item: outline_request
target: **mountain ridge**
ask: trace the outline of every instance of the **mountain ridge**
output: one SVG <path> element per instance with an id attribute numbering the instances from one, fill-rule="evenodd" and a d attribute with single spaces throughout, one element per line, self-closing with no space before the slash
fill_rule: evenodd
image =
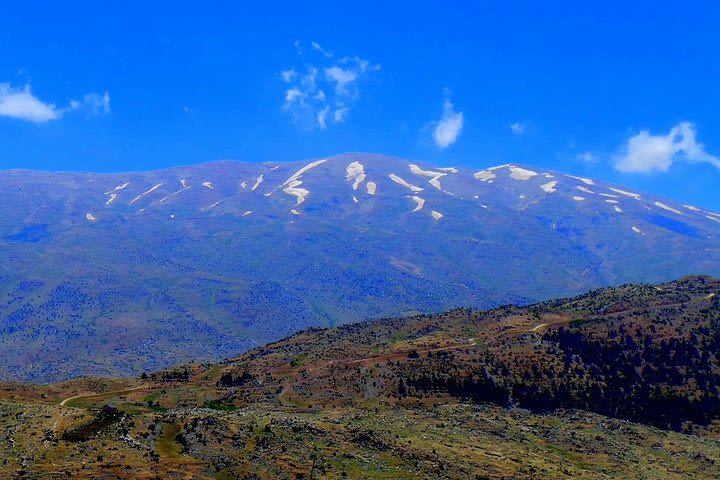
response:
<path id="1" fill-rule="evenodd" d="M 413 312 L 438 312 L 460 306 L 483 308 L 509 303 L 520 304 L 579 293 L 590 288 L 637 281 L 664 281 L 687 274 L 720 274 L 720 214 L 594 180 L 514 164 L 475 170 L 416 163 L 379 155 L 353 154 L 305 162 L 256 164 L 218 162 L 168 170 L 115 174 L 0 172 L 0 186 L 6 199 L 0 207 L 0 378 L 39 381 L 58 380 L 86 374 L 134 375 L 195 358 L 218 360 L 310 326 L 324 326 Z"/>

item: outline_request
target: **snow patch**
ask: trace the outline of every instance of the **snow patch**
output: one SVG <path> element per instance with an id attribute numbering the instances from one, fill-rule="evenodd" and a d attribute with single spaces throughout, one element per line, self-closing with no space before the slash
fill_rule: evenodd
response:
<path id="1" fill-rule="evenodd" d="M 354 182 L 352 186 L 353 190 L 357 190 L 358 188 L 366 178 L 366 174 L 364 172 L 364 166 L 360 163 L 355 161 L 346 166 L 346 180 Z"/>
<path id="2" fill-rule="evenodd" d="M 605 202 L 613 204 L 616 204 L 620 202 L 618 200 L 610 199 L 606 199 Z"/>
<path id="3" fill-rule="evenodd" d="M 632 227 L 632 231 L 634 231 L 636 233 L 644 235 L 644 234 L 638 227 L 634 226 Z"/>
<path id="4" fill-rule="evenodd" d="M 431 210 L 431 214 L 434 219 L 437 220 L 441 219 L 443 216 L 443 214 L 435 210 Z"/>
<path id="5" fill-rule="evenodd" d="M 720 223 L 720 218 L 709 215 L 706 215 L 706 218 Z"/>
<path id="6" fill-rule="evenodd" d="M 279 188 L 286 187 L 282 190 L 287 194 L 297 197 L 297 201 L 296 205 L 299 205 L 304 202 L 306 197 L 309 195 L 310 191 L 303 188 L 297 188 L 303 183 L 301 178 L 304 173 L 326 162 L 328 159 L 323 159 L 312 162 L 301 168 L 287 179 Z"/>
<path id="7" fill-rule="evenodd" d="M 91 213 L 86 213 L 85 218 L 89 221 L 93 222 L 96 221 L 96 217 Z"/>
<path id="8" fill-rule="evenodd" d="M 252 214 L 252 211 L 245 211 L 242 215 L 243 217 Z"/>
<path id="9" fill-rule="evenodd" d="M 585 199 L 584 197 L 578 196 L 573 196 L 573 200 L 578 201 L 584 201 Z"/>
<path id="10" fill-rule="evenodd" d="M 291 209 L 290 212 L 295 215 L 300 215 L 300 212 L 299 211 L 295 209 Z"/>
<path id="11" fill-rule="evenodd" d="M 282 187 L 289 184 L 294 181 L 299 179 L 303 174 L 311 169 L 316 167 L 326 162 L 328 159 L 318 160 L 313 162 L 303 167 L 287 179 L 281 186 Z"/>
<path id="12" fill-rule="evenodd" d="M 618 213 L 622 213 L 622 209 L 617 205 L 614 205 L 614 210 Z"/>
<path id="13" fill-rule="evenodd" d="M 206 181 L 201 184 L 201 185 L 209 189 L 214 189 L 212 182 L 208 181 Z"/>
<path id="14" fill-rule="evenodd" d="M 486 170 L 491 171 L 499 170 L 499 169 L 511 167 L 511 165 L 509 164 L 502 164 L 504 165 L 500 165 L 487 168 Z"/>
<path id="15" fill-rule="evenodd" d="M 413 211 L 412 209 L 412 212 L 416 212 L 420 210 L 424 207 L 425 201 L 422 197 L 415 196 L 410 197 L 417 203 L 417 205 Z"/>
<path id="16" fill-rule="evenodd" d="M 111 192 L 110 197 L 106 202 L 106 205 L 110 205 L 117 197 L 117 194 Z"/>
<path id="17" fill-rule="evenodd" d="M 104 193 L 106 195 L 108 195 L 114 192 L 116 192 L 124 189 L 128 187 L 130 183 L 128 182 L 125 183 L 117 186 L 114 189 Z"/>
<path id="18" fill-rule="evenodd" d="M 441 171 L 455 174 L 459 172 L 459 171 L 457 168 L 453 167 L 437 167 L 436 169 Z"/>
<path id="19" fill-rule="evenodd" d="M 242 181 L 244 182 L 240 182 L 242 183 L 240 184 L 243 189 L 246 189 L 248 184 L 248 182 L 246 181 Z"/>
<path id="20" fill-rule="evenodd" d="M 354 203 L 356 203 L 356 205 L 359 201 L 357 197 L 355 196 L 352 197 Z"/>
<path id="21" fill-rule="evenodd" d="M 496 174 L 494 173 L 490 170 L 481 170 L 483 171 L 476 172 L 474 175 L 475 178 L 483 182 L 487 182 L 491 180 L 496 178 Z"/>
<path id="22" fill-rule="evenodd" d="M 423 176 L 431 178 L 428 183 L 437 189 L 443 191 L 439 180 L 442 177 L 447 175 L 447 173 L 430 171 L 421 169 L 420 167 L 414 164 L 410 164 L 409 166 L 412 173 L 418 175 Z"/>
<path id="23" fill-rule="evenodd" d="M 640 194 L 635 193 L 615 188 L 610 187 L 609 189 L 614 192 L 624 196 L 633 198 L 638 199 L 640 198 Z"/>
<path id="24" fill-rule="evenodd" d="M 161 199 L 158 203 L 163 203 L 167 200 L 190 188 L 190 186 L 186 186 L 179 190 Z"/>
<path id="25" fill-rule="evenodd" d="M 682 205 L 687 209 L 693 211 L 700 211 L 700 209 L 694 206 L 690 205 Z"/>
<path id="26" fill-rule="evenodd" d="M 159 183 L 149 189 L 136 197 L 129 203 L 132 204 L 139 200 L 144 196 L 151 193 L 163 185 L 163 183 Z"/>
<path id="27" fill-rule="evenodd" d="M 419 192 L 425 190 L 421 187 L 418 187 L 414 185 L 410 184 L 400 177 L 393 173 L 392 172 L 389 176 L 390 179 L 394 182 L 409 189 L 414 192 Z"/>
<path id="28" fill-rule="evenodd" d="M 594 194 L 594 192 L 590 190 L 586 187 L 582 186 L 575 186 L 575 190 L 576 189 L 585 193 L 592 194 Z"/>
<path id="29" fill-rule="evenodd" d="M 264 180 L 264 176 L 262 173 L 260 176 L 256 178 L 255 183 L 251 189 L 251 191 L 255 191 L 258 187 Z"/>
<path id="30" fill-rule="evenodd" d="M 298 188 L 302 183 L 302 181 L 295 179 L 285 188 L 283 190 L 286 194 L 294 196 L 298 199 L 296 205 L 299 205 L 305 201 L 305 198 L 310 194 L 309 190 L 302 188 Z"/>
<path id="31" fill-rule="evenodd" d="M 370 181 L 369 183 L 368 181 L 366 185 L 367 189 L 367 193 L 371 195 L 375 195 L 376 193 L 377 186 L 375 182 Z"/>
<path id="32" fill-rule="evenodd" d="M 525 181 L 539 174 L 536 172 L 519 167 L 513 166 L 508 166 L 511 172 L 510 177 L 517 180 L 521 180 Z"/>
<path id="33" fill-rule="evenodd" d="M 575 179 L 580 181 L 586 184 L 587 185 L 593 186 L 595 185 L 593 180 L 588 178 L 581 177 L 569 175 L 566 175 L 567 177 Z"/>
<path id="34" fill-rule="evenodd" d="M 558 183 L 558 181 L 552 181 L 547 183 L 540 186 L 540 187 L 544 192 L 548 193 L 552 193 L 558 190 L 554 187 L 556 187 Z"/>
<path id="35" fill-rule="evenodd" d="M 654 204 L 658 207 L 671 212 L 680 215 L 684 215 L 680 211 L 660 202 L 656 201 Z"/>
<path id="36" fill-rule="evenodd" d="M 181 179 L 180 181 L 183 188 L 187 188 L 188 184 L 187 186 L 187 180 L 185 179 Z"/>

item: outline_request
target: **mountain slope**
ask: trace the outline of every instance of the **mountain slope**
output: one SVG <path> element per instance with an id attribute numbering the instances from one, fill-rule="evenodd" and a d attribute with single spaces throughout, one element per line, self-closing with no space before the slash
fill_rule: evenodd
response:
<path id="1" fill-rule="evenodd" d="M 690 425 L 720 426 L 720 280 L 704 277 L 691 277 L 661 285 L 629 285 L 592 291 L 574 298 L 549 301 L 525 307 L 506 306 L 488 311 L 454 310 L 446 313 L 358 323 L 337 328 L 306 331 L 224 362 L 220 372 L 216 366 L 190 368 L 191 375 L 205 388 L 226 387 L 225 399 L 239 406 L 270 399 L 302 405 L 356 405 L 386 399 L 403 400 L 456 398 L 526 408 L 539 412 L 565 408 L 576 408 L 668 429 L 682 430 Z M 173 376 L 162 373 L 153 375 L 156 380 Z M 209 370 L 216 372 L 213 378 L 205 379 Z M 181 386 L 179 391 L 193 392 Z"/>
<path id="2" fill-rule="evenodd" d="M 720 360 L 717 346 L 720 339 L 720 279 L 693 277 L 661 285 L 628 285 L 523 307 L 509 306 L 486 311 L 459 309 L 441 314 L 372 321 L 326 329 L 310 329 L 218 364 L 191 364 L 151 374 L 148 379 L 124 380 L 80 379 L 55 385 L 0 385 L 0 425 L 4 432 L 0 455 L 7 472 L 34 478 L 126 478 L 131 471 L 133 478 L 479 478 L 483 479 L 590 478 L 716 478 L 720 459 Z M 108 403 L 118 408 L 101 410 Z M 613 419 L 598 412 L 630 420 Z"/>
<path id="3" fill-rule="evenodd" d="M 15 171 L 0 173 L 3 198 L 0 214 L 0 378 L 39 381 L 57 380 L 82 375 L 136 374 L 196 358 L 215 359 L 230 356 L 312 325 L 326 326 L 384 316 L 445 310 L 459 306 L 488 307 L 574 294 L 593 287 L 637 281 L 663 281 L 686 274 L 720 274 L 720 215 L 596 181 L 521 166 L 503 166 L 480 171 L 434 167 L 382 156 L 357 154 L 289 164 L 251 164 L 223 162 L 158 171 L 117 174 L 61 173 Z"/>

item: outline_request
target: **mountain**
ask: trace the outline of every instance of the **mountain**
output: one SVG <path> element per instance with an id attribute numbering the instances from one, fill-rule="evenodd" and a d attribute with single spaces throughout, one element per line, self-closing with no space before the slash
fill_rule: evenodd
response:
<path id="1" fill-rule="evenodd" d="M 0 384 L 0 456 L 5 474 L 22 478 L 348 478 L 531 479 L 544 478 L 717 479 L 720 450 L 720 278 L 690 277 L 660 285 L 625 285 L 523 307 L 507 306 L 485 311 L 458 309 L 446 313 L 369 321 L 327 329 L 312 328 L 219 363 L 192 363 L 153 373 L 147 379 L 78 379 L 54 385 Z"/>
<path id="2" fill-rule="evenodd" d="M 253 164 L 227 161 L 158 171 L 112 174 L 0 171 L 0 378 L 38 382 L 55 381 L 85 375 L 135 375 L 195 359 L 215 360 L 228 357 L 311 326 L 327 326 L 389 316 L 437 312 L 457 307 L 486 308 L 509 303 L 522 304 L 621 283 L 666 281 L 687 274 L 720 274 L 720 214 L 597 181 L 526 166 L 508 165 L 485 169 L 443 168 L 376 155 L 352 154 L 305 162 Z"/>

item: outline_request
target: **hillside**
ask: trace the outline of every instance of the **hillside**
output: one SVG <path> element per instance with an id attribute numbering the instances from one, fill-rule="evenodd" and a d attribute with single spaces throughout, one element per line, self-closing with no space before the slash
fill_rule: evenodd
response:
<path id="1" fill-rule="evenodd" d="M 509 306 L 484 311 L 460 309 L 441 314 L 390 319 L 305 331 L 218 364 L 196 363 L 152 373 L 144 380 L 81 379 L 48 386 L 5 384 L 0 391 L 0 424 L 5 430 L 0 455 L 9 472 L 24 472 L 38 479 L 68 474 L 78 478 L 121 478 L 131 471 L 136 478 L 515 478 L 716 478 L 720 457 L 720 348 L 720 280 L 707 277 L 690 277 L 661 285 L 625 285 L 523 307 Z M 105 413 L 93 410 L 109 403 L 118 409 Z"/>
<path id="2" fill-rule="evenodd" d="M 312 326 L 326 327 L 380 317 L 439 312 L 458 307 L 489 308 L 509 303 L 522 304 L 628 282 L 660 282 L 690 274 L 720 274 L 720 214 L 589 179 L 514 164 L 478 170 L 418 164 L 380 155 L 352 154 L 305 162 L 253 164 L 229 161 L 157 171 L 112 174 L 0 171 L 0 365 L 0 379 L 40 382 L 57 381 L 84 375 L 134 375 L 197 359 L 212 361 L 230 357 Z"/>

